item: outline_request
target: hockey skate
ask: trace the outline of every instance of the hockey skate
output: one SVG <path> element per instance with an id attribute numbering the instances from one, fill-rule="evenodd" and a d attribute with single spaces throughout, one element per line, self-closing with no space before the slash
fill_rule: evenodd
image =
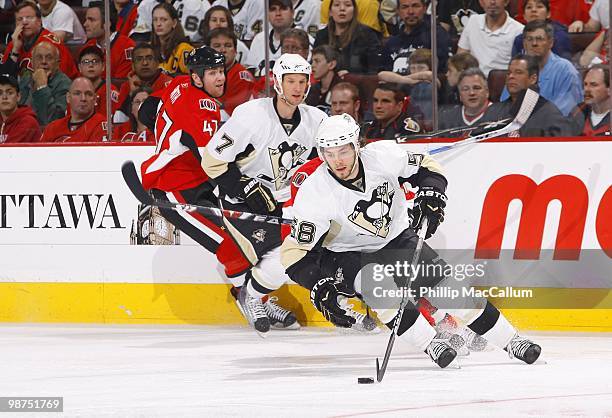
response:
<path id="1" fill-rule="evenodd" d="M 278 297 L 274 296 L 267 296 L 263 298 L 263 306 L 270 323 L 270 325 L 273 329 L 292 330 L 300 329 L 300 325 L 292 312 L 280 306 L 276 302 L 278 301 Z"/>
<path id="2" fill-rule="evenodd" d="M 456 357 L 457 353 L 449 344 L 444 341 L 433 339 L 427 347 L 425 351 L 436 364 L 441 368 L 446 368 L 450 364 L 451 364 Z"/>
<path id="3" fill-rule="evenodd" d="M 439 327 L 435 327 L 437 332 L 435 339 L 442 340 L 446 342 L 456 351 L 458 356 L 465 356 L 469 355 L 469 350 L 466 344 L 466 340 L 459 334 L 443 329 L 439 329 Z"/>
<path id="4" fill-rule="evenodd" d="M 470 351 L 479 352 L 484 351 L 486 348 L 488 343 L 485 338 L 466 327 L 459 333 L 466 342 L 467 349 Z"/>
<path id="5" fill-rule="evenodd" d="M 508 352 L 510 358 L 517 358 L 523 361 L 528 364 L 533 364 L 539 357 L 541 353 L 541 347 L 530 340 L 526 338 L 522 337 L 517 334 L 512 339 L 509 344 L 503 349 Z"/>
<path id="6" fill-rule="evenodd" d="M 247 286 L 242 286 L 238 296 L 238 300 L 241 306 L 243 312 L 248 321 L 254 328 L 260 336 L 264 336 L 270 329 L 270 321 L 267 315 L 261 299 L 257 297 L 253 297 L 248 294 Z"/>
<path id="7" fill-rule="evenodd" d="M 340 306 L 346 311 L 347 315 L 352 316 L 356 321 L 349 330 L 366 333 L 375 334 L 381 333 L 374 318 L 370 316 L 356 311 L 352 309 L 354 305 L 348 303 L 348 299 L 342 298 L 340 301 Z"/>

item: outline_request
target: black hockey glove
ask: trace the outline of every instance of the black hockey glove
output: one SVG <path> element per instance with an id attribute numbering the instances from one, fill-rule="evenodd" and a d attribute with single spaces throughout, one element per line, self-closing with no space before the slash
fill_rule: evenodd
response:
<path id="1" fill-rule="evenodd" d="M 241 191 L 239 195 L 253 212 L 261 214 L 273 213 L 277 206 L 277 203 L 271 191 L 267 187 L 263 185 L 256 179 L 245 176 L 242 176 L 239 181 Z"/>
<path id="2" fill-rule="evenodd" d="M 349 298 L 355 296 L 355 292 L 350 290 L 345 284 L 336 282 L 334 278 L 328 277 L 321 279 L 315 284 L 310 293 L 310 299 L 313 304 L 323 315 L 326 319 L 336 326 L 346 328 L 350 328 L 356 321 L 354 317 L 347 315 L 345 310 L 341 308 L 338 302 L 338 297 L 341 296 Z"/>
<path id="3" fill-rule="evenodd" d="M 447 196 L 443 192 L 430 186 L 425 186 L 420 188 L 416 195 L 412 212 L 412 220 L 411 227 L 417 234 L 422 225 L 424 218 L 428 218 L 428 229 L 426 235 L 426 239 L 432 236 L 444 219 L 444 208 L 446 205 Z"/>

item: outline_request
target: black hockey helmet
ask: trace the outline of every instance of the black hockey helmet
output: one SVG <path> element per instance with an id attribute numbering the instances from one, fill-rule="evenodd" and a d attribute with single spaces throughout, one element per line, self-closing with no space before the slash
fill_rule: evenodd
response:
<path id="1" fill-rule="evenodd" d="M 218 67 L 225 66 L 225 56 L 208 46 L 202 46 L 192 50 L 188 55 L 186 61 L 186 65 L 189 70 L 195 72 L 202 78 L 205 70 Z"/>

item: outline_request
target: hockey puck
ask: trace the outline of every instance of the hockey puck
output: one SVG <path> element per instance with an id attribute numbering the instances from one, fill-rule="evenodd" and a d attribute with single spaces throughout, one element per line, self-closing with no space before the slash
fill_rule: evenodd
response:
<path id="1" fill-rule="evenodd" d="M 362 377 L 358 378 L 358 384 L 372 384 L 374 383 L 374 379 L 373 378 L 365 377 Z"/>

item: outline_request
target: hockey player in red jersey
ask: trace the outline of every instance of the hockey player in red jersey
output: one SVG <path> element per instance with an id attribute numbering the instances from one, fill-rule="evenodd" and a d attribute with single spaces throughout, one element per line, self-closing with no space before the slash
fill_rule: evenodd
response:
<path id="1" fill-rule="evenodd" d="M 312 303 L 330 322 L 340 327 L 350 327 L 356 320 L 342 305 L 341 301 L 359 294 L 371 284 L 384 279 L 368 273 L 367 265 L 392 267 L 404 260 L 411 260 L 417 241 L 416 233 L 422 228 L 424 219 L 428 219 L 425 239 L 432 235 L 444 218 L 446 179 L 439 164 L 428 155 L 412 154 L 392 141 L 380 141 L 359 149 L 359 126 L 348 114 L 331 116 L 320 125 L 316 137 L 319 155 L 324 162 L 302 181 L 292 207 L 293 221 L 291 235 L 284 240 L 280 250 L 281 261 L 291 279 L 309 290 Z M 445 305 L 444 309 L 475 332 L 506 351 L 510 356 L 530 364 L 536 361 L 541 351 L 540 346 L 521 336 L 498 309 L 484 298 L 476 296 L 458 301 L 458 305 Z M 424 351 L 443 369 L 455 358 L 456 352 L 445 341 L 435 340 L 436 332 L 413 304 L 409 303 L 399 319 L 398 339 Z M 424 267 L 411 276 L 393 270 L 392 280 L 403 287 L 411 280 L 410 289 L 421 295 L 421 289 L 460 288 L 460 281 L 444 273 L 446 263 L 425 242 L 420 253 L 419 265 Z M 381 301 L 375 309 L 380 320 L 393 330 L 398 309 Z M 411 220 L 405 199 L 396 197 L 403 194 L 402 184 L 407 182 L 418 187 Z M 449 301 L 443 296 L 430 296 L 428 301 L 440 308 Z M 342 268 L 343 280 L 339 281 L 328 273 Z M 323 206 L 317 202 L 323 193 L 330 197 Z"/>
<path id="2" fill-rule="evenodd" d="M 219 127 L 220 107 L 216 99 L 223 94 L 225 85 L 224 56 L 208 47 L 204 46 L 190 52 L 187 61 L 189 75 L 175 78 L 162 93 L 160 97 L 151 96 L 144 101 L 139 111 L 139 118 L 156 135 L 157 147 L 156 154 L 144 162 L 141 167 L 143 186 L 152 192 L 156 198 L 169 201 L 214 206 L 217 200 L 213 192 L 214 186 L 208 181 L 208 177 L 200 166 L 201 156 L 200 149 L 206 145 Z M 225 267 L 225 272 L 228 277 L 240 276 L 251 267 L 250 263 L 244 258 L 235 243 L 220 226 L 220 220 L 206 217 L 198 213 L 160 209 L 163 216 L 205 248 L 216 254 L 219 260 Z"/>

